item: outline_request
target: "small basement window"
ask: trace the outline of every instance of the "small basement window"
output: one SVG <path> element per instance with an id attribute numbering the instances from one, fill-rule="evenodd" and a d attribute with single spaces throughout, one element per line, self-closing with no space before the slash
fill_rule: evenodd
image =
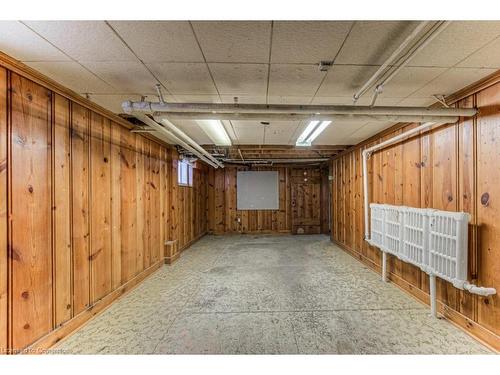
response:
<path id="1" fill-rule="evenodd" d="M 181 160 L 179 160 L 178 163 L 178 185 L 183 186 L 188 186 L 192 187 L 193 183 L 193 167 L 189 162 Z"/>

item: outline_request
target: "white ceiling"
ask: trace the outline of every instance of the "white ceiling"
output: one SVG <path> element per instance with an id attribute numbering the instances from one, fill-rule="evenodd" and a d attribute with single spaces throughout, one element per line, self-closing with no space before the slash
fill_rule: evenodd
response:
<path id="1" fill-rule="evenodd" d="M 352 95 L 416 26 L 417 22 L 399 21 L 342 21 L 320 22 L 316 21 L 202 22 L 172 21 L 0 21 L 0 50 L 20 60 L 64 85 L 117 113 L 121 113 L 121 102 L 125 100 L 139 100 L 143 95 L 155 101 L 155 83 L 162 83 L 166 101 L 230 103 L 237 97 L 239 103 L 326 104 L 352 104 Z M 434 94 L 448 95 L 500 69 L 500 22 L 470 21 L 455 21 L 421 52 L 385 87 L 377 105 L 427 106 L 435 102 Z M 293 144 L 306 124 L 299 122 L 273 121 L 266 127 L 255 121 L 224 121 L 225 126 L 234 143 L 249 144 Z M 391 125 L 391 123 L 345 122 L 333 122 L 316 140 L 315 144 L 354 144 Z M 202 144 L 211 142 L 195 121 L 176 121 L 177 125 Z M 322 60 L 334 60 L 334 66 L 327 72 L 320 72 L 317 65 Z M 358 103 L 369 104 L 369 92 Z"/>

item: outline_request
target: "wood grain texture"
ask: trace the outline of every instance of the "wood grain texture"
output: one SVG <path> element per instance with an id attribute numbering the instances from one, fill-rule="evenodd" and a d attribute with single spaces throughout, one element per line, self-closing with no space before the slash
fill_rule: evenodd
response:
<path id="1" fill-rule="evenodd" d="M 11 263 L 11 308 L 12 346 L 16 348 L 23 347 L 38 339 L 53 328 L 52 268 L 51 201 L 51 123 L 52 119 L 51 101 L 52 95 L 49 90 L 13 73 L 11 77 L 11 156 L 11 190 L 12 194 L 10 211 L 11 215 L 10 259 Z"/>
<path id="2" fill-rule="evenodd" d="M 91 202 L 90 208 L 91 218 L 91 231 L 90 240 L 91 244 L 90 255 L 91 283 L 91 301 L 93 304 L 111 291 L 111 181 L 110 155 L 111 147 L 110 141 L 111 131 L 111 127 L 110 120 L 98 114 L 92 113 L 91 117 L 90 148 Z"/>
<path id="3" fill-rule="evenodd" d="M 301 224 L 304 229 L 313 233 L 320 233 L 323 227 L 328 231 L 328 220 L 327 211 L 321 209 L 322 197 L 329 194 L 328 171 L 321 171 L 317 168 L 271 167 L 255 167 L 251 170 L 274 170 L 278 172 L 279 182 L 279 210 L 237 210 L 236 196 L 237 192 L 237 172 L 247 170 L 249 167 L 228 165 L 223 169 L 209 169 L 206 174 L 206 178 L 200 179 L 204 184 L 207 191 L 206 206 L 208 231 L 215 234 L 232 233 L 291 233 L 294 227 L 292 187 L 297 183 L 296 194 L 295 224 L 296 230 Z M 307 174 L 308 182 L 304 182 L 304 170 Z M 322 183 L 327 183 L 323 188 Z M 326 175 L 326 179 L 321 177 Z"/>
<path id="4" fill-rule="evenodd" d="M 476 199 L 477 211 L 478 243 L 477 278 L 478 285 L 491 286 L 500 291 L 500 226 L 499 222 L 500 216 L 500 90 L 500 84 L 497 84 L 477 94 L 477 106 L 482 110 L 477 119 L 477 195 Z M 477 314 L 478 323 L 500 336 L 500 297 L 498 293 L 493 296 L 478 299 Z"/>
<path id="5" fill-rule="evenodd" d="M 208 166 L 198 162 L 194 175 L 193 187 L 177 188 L 177 151 L 140 135 L 131 133 L 127 127 L 49 90 L 21 76 L 0 69 L 0 231 L 2 238 L 0 249 L 0 349 L 20 350 L 36 343 L 46 344 L 75 328 L 135 283 L 164 263 L 163 247 L 166 239 L 179 240 L 183 250 L 206 233 Z"/>
<path id="6" fill-rule="evenodd" d="M 7 95 L 7 72 L 3 67 L 0 71 L 0 347 L 5 349 L 8 348 L 8 245 L 8 156 L 8 131 L 7 116 L 8 112 Z"/>
<path id="7" fill-rule="evenodd" d="M 71 191 L 70 187 L 71 171 L 71 145 L 70 102 L 61 96 L 55 94 L 54 99 L 53 149 L 53 223 L 54 257 L 54 304 L 55 324 L 57 327 L 72 317 L 72 258 L 71 235 Z"/>
<path id="8" fill-rule="evenodd" d="M 477 105 L 480 114 L 473 118 L 461 119 L 457 122 L 411 138 L 401 143 L 376 152 L 369 158 L 368 169 L 370 202 L 408 205 L 414 207 L 428 207 L 451 211 L 462 211 L 471 213 L 469 229 L 469 279 L 478 285 L 495 287 L 500 290 L 500 265 L 497 245 L 500 241 L 500 206 L 496 203 L 500 193 L 500 86 L 500 82 L 458 102 L 456 106 L 469 108 Z M 363 192 L 361 176 L 358 166 L 362 148 L 378 143 L 417 125 L 409 124 L 389 132 L 384 131 L 380 135 L 351 149 L 332 161 L 332 168 L 335 179 L 332 183 L 332 239 L 350 251 L 363 261 L 380 267 L 380 251 L 367 245 L 363 239 L 364 228 L 356 229 L 363 225 L 362 201 L 358 204 Z M 477 335 L 496 348 L 500 348 L 500 304 L 498 295 L 485 298 L 454 288 L 449 282 L 438 280 L 438 299 L 446 316 L 460 324 L 472 334 Z M 429 289 L 428 275 L 413 266 L 389 256 L 389 270 L 391 279 L 398 280 L 412 294 L 428 295 Z M 349 212 L 356 216 L 352 225 Z"/>
<path id="9" fill-rule="evenodd" d="M 90 112 L 85 108 L 76 104 L 72 104 L 71 162 L 72 212 L 72 230 L 73 252 L 73 314 L 76 315 L 90 306 L 90 233 L 89 202 L 90 198 L 89 194 L 90 190 L 89 165 L 89 143 Z"/>

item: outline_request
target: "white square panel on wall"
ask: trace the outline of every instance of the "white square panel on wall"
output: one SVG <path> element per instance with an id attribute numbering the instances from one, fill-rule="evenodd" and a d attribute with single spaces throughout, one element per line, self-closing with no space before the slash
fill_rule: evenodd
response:
<path id="1" fill-rule="evenodd" d="M 279 210 L 279 177 L 277 171 L 237 171 L 237 210 Z"/>

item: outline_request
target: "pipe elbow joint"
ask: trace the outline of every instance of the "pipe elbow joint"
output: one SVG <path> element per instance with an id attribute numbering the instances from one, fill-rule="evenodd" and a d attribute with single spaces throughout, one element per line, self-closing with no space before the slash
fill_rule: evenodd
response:
<path id="1" fill-rule="evenodd" d="M 471 293 L 479 295 L 486 297 L 488 296 L 497 294 L 496 288 L 482 287 L 467 283 L 463 284 L 463 288 Z"/>

